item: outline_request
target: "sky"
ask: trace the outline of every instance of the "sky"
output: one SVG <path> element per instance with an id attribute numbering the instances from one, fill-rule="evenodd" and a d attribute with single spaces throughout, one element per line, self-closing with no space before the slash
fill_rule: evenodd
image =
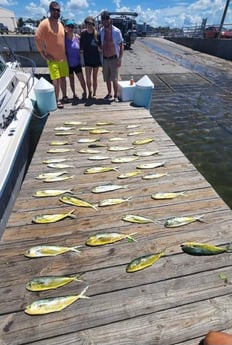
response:
<path id="1" fill-rule="evenodd" d="M 182 28 L 188 26 L 197 26 L 201 25 L 202 19 L 207 18 L 207 25 L 220 24 L 226 4 L 226 0 L 138 0 L 57 0 L 61 8 L 61 16 L 65 19 L 72 19 L 79 24 L 83 22 L 86 16 L 90 16 L 96 17 L 102 10 L 115 11 L 125 11 L 136 12 L 138 15 L 136 19 L 137 23 L 145 23 L 155 27 L 163 26 L 173 28 Z M 50 0 L 0 0 L 0 7 L 13 11 L 17 19 L 21 17 L 25 20 L 29 18 L 36 19 L 40 19 L 48 15 L 47 11 L 49 6 Z M 230 3 L 224 23 L 232 24 L 232 5 Z"/>

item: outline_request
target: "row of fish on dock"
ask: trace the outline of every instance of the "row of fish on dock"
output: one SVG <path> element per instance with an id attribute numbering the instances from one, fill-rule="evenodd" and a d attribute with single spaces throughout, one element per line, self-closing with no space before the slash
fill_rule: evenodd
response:
<path id="1" fill-rule="evenodd" d="M 102 147 L 111 152 L 134 150 L 138 145 L 146 145 L 154 141 L 154 138 L 146 138 L 134 140 L 130 146 L 120 146 L 110 145 L 114 141 L 122 141 L 128 139 L 121 137 L 114 137 L 110 138 L 107 144 L 99 138 L 88 138 L 79 138 L 78 143 L 83 144 L 88 144 L 88 148 L 81 148 L 78 152 L 81 154 L 91 154 L 88 159 L 94 161 L 102 161 L 111 159 L 111 163 L 125 163 L 134 161 L 142 157 L 147 157 L 159 154 L 158 150 L 137 151 L 132 155 L 112 158 L 108 155 L 100 153 Z M 66 204 L 79 207 L 89 207 L 96 210 L 100 207 L 118 205 L 130 201 L 132 197 L 122 198 L 113 198 L 101 200 L 97 204 L 93 204 L 74 195 L 73 189 L 45 189 L 35 191 L 33 196 L 39 198 L 59 196 L 59 201 Z M 65 308 L 80 298 L 88 298 L 85 294 L 88 288 L 88 284 L 80 294 L 71 296 L 61 296 L 36 300 L 25 308 L 25 313 L 32 315 L 39 315 L 59 311 Z M 62 276 L 46 276 L 34 277 L 27 283 L 26 288 L 30 291 L 41 291 L 53 289 L 63 286 L 73 281 L 83 281 L 79 278 L 83 273 Z M 43 173 L 35 177 L 46 183 L 59 182 L 74 178 L 74 175 L 68 175 L 68 171 L 63 169 L 74 168 L 74 165 L 66 162 L 72 158 L 59 158 L 46 159 L 42 162 L 49 168 L 58 169 L 58 171 L 54 172 Z M 119 172 L 118 179 L 125 179 L 135 177 L 141 175 L 141 171 L 148 169 L 154 169 L 165 166 L 166 162 L 147 163 L 141 163 L 137 165 L 135 170 L 124 173 L 120 173 L 120 167 L 111 166 L 93 166 L 84 170 L 84 174 L 88 175 L 113 171 Z M 130 242 L 135 242 L 135 232 L 129 235 L 117 232 L 101 232 L 89 236 L 86 240 L 85 245 L 92 247 L 116 243 L 126 238 Z M 82 245 L 74 247 L 68 247 L 45 245 L 38 245 L 27 250 L 24 255 L 29 258 L 37 258 L 47 256 L 56 256 L 71 251 L 75 252 L 80 255 Z M 228 252 L 230 252 L 230 246 L 221 247 L 203 243 L 188 242 L 181 245 L 181 249 L 185 252 L 192 255 L 213 255 Z M 144 269 L 152 265 L 165 255 L 165 248 L 161 252 L 144 255 L 134 259 L 126 265 L 126 272 L 131 273 Z M 69 213 L 35 215 L 33 218 L 32 223 L 47 224 L 63 220 L 68 217 L 77 218 L 73 213 L 76 209 L 72 209 Z M 204 222 L 202 214 L 195 216 L 189 216 L 167 218 L 163 226 L 172 228 L 189 224 L 196 221 Z M 76 133 L 77 126 L 84 123 L 77 121 L 66 121 L 63 126 L 54 128 L 55 136 L 71 136 Z M 73 148 L 67 147 L 73 144 L 67 140 L 53 140 L 49 145 L 54 147 L 47 150 L 47 153 L 56 154 L 74 152 Z M 111 122 L 104 121 L 98 123 L 93 127 L 87 126 L 78 128 L 81 131 L 87 131 L 91 134 L 95 134 L 99 135 L 113 133 L 113 132 L 100 126 L 115 125 Z M 121 189 L 128 188 L 128 185 L 109 184 L 92 187 L 92 193 L 104 193 Z M 122 215 L 122 220 L 133 223 L 145 224 L 159 222 L 142 216 L 130 214 Z M 168 192 L 151 194 L 151 198 L 156 200 L 165 199 L 173 199 L 180 196 L 184 196 L 185 192 Z M 167 176 L 167 172 L 163 173 L 151 173 L 142 175 L 142 179 L 155 179 Z M 144 133 L 144 131 L 137 130 L 133 130 L 126 135 L 131 136 L 136 136 Z M 137 128 L 139 125 L 128 125 L 127 129 Z"/>

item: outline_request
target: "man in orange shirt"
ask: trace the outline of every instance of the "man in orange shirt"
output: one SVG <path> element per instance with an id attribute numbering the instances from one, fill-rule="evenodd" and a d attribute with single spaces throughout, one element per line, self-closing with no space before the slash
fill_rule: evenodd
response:
<path id="1" fill-rule="evenodd" d="M 65 32 L 64 28 L 62 24 L 59 20 L 60 14 L 60 6 L 56 1 L 52 1 L 49 6 L 50 16 L 42 21 L 39 25 L 35 35 L 35 40 L 37 48 L 41 55 L 47 62 L 51 79 L 54 85 L 58 108 L 63 108 L 63 103 L 67 103 L 68 99 L 66 95 L 66 78 L 69 74 L 69 70 L 65 50 Z M 63 94 L 62 103 L 59 99 L 59 94 L 60 88 Z"/>

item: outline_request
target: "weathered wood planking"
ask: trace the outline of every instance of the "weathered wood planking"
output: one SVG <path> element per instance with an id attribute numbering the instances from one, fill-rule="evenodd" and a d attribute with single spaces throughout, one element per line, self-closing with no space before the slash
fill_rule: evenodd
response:
<path id="1" fill-rule="evenodd" d="M 93 105 L 87 109 L 82 106 L 68 106 L 63 110 L 50 115 L 0 244 L 0 310 L 1 340 L 3 344 L 16 345 L 31 344 L 35 345 L 84 344 L 111 345 L 116 344 L 146 345 L 196 344 L 211 328 L 230 329 L 232 325 L 230 313 L 232 286 L 219 278 L 220 273 L 224 273 L 229 279 L 232 275 L 231 254 L 223 254 L 216 257 L 191 257 L 181 251 L 180 244 L 189 240 L 225 244 L 231 241 L 231 211 L 202 176 L 196 170 L 145 109 L 133 108 L 127 102 L 114 105 Z M 154 137 L 155 141 L 146 145 L 141 145 L 130 151 L 112 152 L 103 147 L 99 149 L 101 153 L 116 157 L 130 155 L 136 150 L 158 150 L 159 154 L 148 157 L 141 157 L 134 162 L 115 164 L 111 160 L 91 161 L 88 154 L 80 154 L 78 150 L 89 145 L 77 143 L 79 138 L 92 137 L 88 131 L 80 131 L 78 125 L 70 137 L 56 137 L 54 128 L 62 125 L 67 120 L 87 122 L 84 126 L 95 125 L 99 121 L 114 121 L 113 125 L 101 126 L 114 132 L 100 135 L 101 141 L 107 144 L 112 136 L 125 138 L 127 141 L 109 142 L 115 146 L 133 145 L 135 139 Z M 25 305 L 40 297 L 45 297 L 78 293 L 89 283 L 87 294 L 92 298 L 78 301 L 60 313 L 31 317 L 23 312 Z M 132 197 L 128 202 L 116 206 L 92 208 L 71 207 L 60 202 L 58 197 L 38 199 L 32 196 L 34 191 L 45 189 L 73 189 L 75 194 L 94 204 L 104 199 L 114 197 Z M 67 274 L 83 272 L 83 283 L 74 282 L 52 292 L 31 293 L 25 289 L 26 282 L 34 276 Z M 87 175 L 83 173 L 87 167 L 112 165 L 119 166 L 119 172 L 135 171 L 137 164 L 166 161 L 165 166 L 154 171 L 167 172 L 167 176 L 154 180 L 144 180 L 140 177 L 155 170 L 141 170 L 141 176 L 120 180 L 118 171 Z M 75 176 L 72 180 L 47 184 L 35 178 L 38 174 L 55 171 L 42 163 L 44 159 L 67 156 L 75 167 L 67 170 Z M 54 258 L 28 259 L 22 253 L 31 246 L 42 243 L 72 246 L 82 244 L 81 255 L 71 252 Z M 125 240 L 117 244 L 96 248 L 83 246 L 87 238 L 91 233 L 111 230 L 134 234 L 137 242 L 129 243 Z M 133 274 L 126 273 L 126 266 L 133 258 L 149 253 L 165 249 L 165 255 L 154 266 Z M 67 212 L 74 208 L 78 219 L 69 219 L 53 224 L 31 224 L 32 217 L 38 214 Z M 205 214 L 204 223 L 198 222 L 179 228 L 169 229 L 164 227 L 164 220 L 171 216 Z M 48 154 L 49 143 L 54 140 L 65 140 L 69 138 L 75 151 L 68 154 Z M 127 184 L 128 188 L 104 194 L 95 194 L 91 192 L 92 187 L 108 183 Z M 184 191 L 186 195 L 172 200 L 153 200 L 150 195 L 159 191 Z M 138 214 L 152 219 L 155 223 L 143 224 L 130 224 L 121 219 L 123 214 Z M 145 130 L 144 134 L 128 136 L 128 131 Z M 127 125 L 140 124 L 137 129 L 128 129 Z"/>

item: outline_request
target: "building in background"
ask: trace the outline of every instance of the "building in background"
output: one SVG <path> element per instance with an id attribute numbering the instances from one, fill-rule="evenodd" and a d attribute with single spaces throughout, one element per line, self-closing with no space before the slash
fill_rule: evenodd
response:
<path id="1" fill-rule="evenodd" d="M 17 21 L 14 12 L 4 8 L 0 7 L 0 23 L 2 23 L 6 26 L 8 27 L 9 31 L 15 32 L 14 31 L 16 30 L 17 26 Z"/>

